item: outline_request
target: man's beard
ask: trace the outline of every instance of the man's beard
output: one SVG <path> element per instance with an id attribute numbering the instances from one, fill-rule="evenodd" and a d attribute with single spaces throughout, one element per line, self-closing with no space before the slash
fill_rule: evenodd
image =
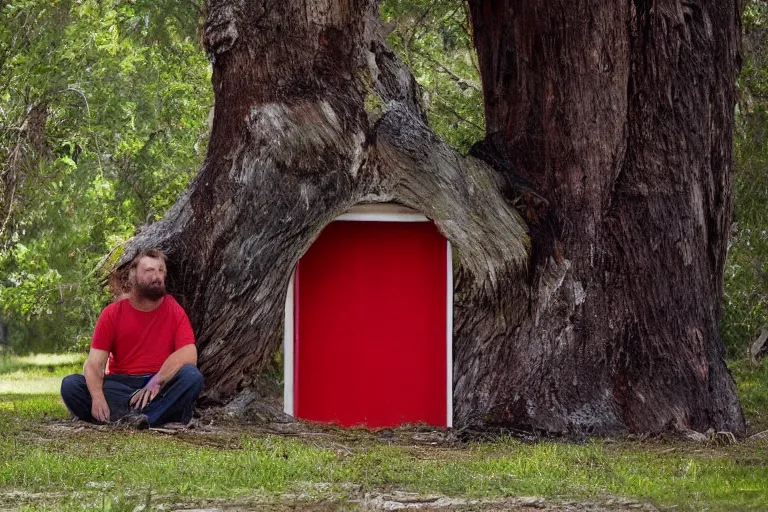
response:
<path id="1" fill-rule="evenodd" d="M 166 293 L 164 282 L 153 282 L 146 283 L 136 282 L 135 285 L 135 293 L 140 298 L 151 300 L 157 300 L 163 297 Z"/>

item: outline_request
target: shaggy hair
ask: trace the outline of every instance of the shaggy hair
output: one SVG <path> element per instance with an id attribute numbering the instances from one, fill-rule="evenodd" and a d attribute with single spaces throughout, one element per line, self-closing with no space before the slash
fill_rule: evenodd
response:
<path id="1" fill-rule="evenodd" d="M 122 267 L 114 270 L 110 274 L 108 280 L 108 286 L 115 299 L 119 300 L 125 297 L 131 291 L 131 285 L 129 277 L 130 271 L 136 268 L 142 258 L 147 257 L 160 260 L 166 263 L 167 258 L 164 252 L 158 248 L 153 248 L 145 250 L 139 251 L 133 258 L 128 265 Z"/>

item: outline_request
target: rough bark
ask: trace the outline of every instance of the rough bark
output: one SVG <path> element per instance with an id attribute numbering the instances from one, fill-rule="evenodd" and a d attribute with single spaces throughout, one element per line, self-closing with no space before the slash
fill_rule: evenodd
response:
<path id="1" fill-rule="evenodd" d="M 159 245 L 169 253 L 169 290 L 182 300 L 192 320 L 200 352 L 200 367 L 206 378 L 205 397 L 222 402 L 239 393 L 245 404 L 255 395 L 247 387 L 258 384 L 258 373 L 271 363 L 282 339 L 283 310 L 289 277 L 299 259 L 325 225 L 353 205 L 362 202 L 395 201 L 425 213 L 452 242 L 471 286 L 489 295 L 503 295 L 502 286 L 523 278 L 528 251 L 525 223 L 500 193 L 496 172 L 480 160 L 459 155 L 439 140 L 427 127 L 414 79 L 382 42 L 376 3 L 368 0 L 319 2 L 279 1 L 252 2 L 225 0 L 210 2 L 203 38 L 213 63 L 213 83 L 216 103 L 209 150 L 203 167 L 186 192 L 163 219 L 133 238 L 120 261 L 121 265 L 139 249 Z"/>
<path id="2" fill-rule="evenodd" d="M 488 321 L 479 305 L 464 305 L 479 315 L 468 331 L 457 325 L 455 401 L 460 424 L 495 421 L 565 432 L 657 431 L 671 426 L 702 431 L 711 428 L 743 433 L 745 427 L 719 334 L 723 271 L 731 213 L 731 136 L 739 39 L 738 2 L 647 0 L 624 2 L 580 0 L 565 5 L 552 1 L 469 0 L 484 89 L 488 136 L 476 151 L 506 176 L 521 176 L 548 206 L 544 215 L 530 218 L 532 245 L 530 295 L 522 309 L 514 307 L 506 315 L 516 321 L 500 326 Z"/>
<path id="3" fill-rule="evenodd" d="M 462 157 L 443 144 L 426 126 L 415 81 L 383 42 L 374 0 L 278 1 L 210 0 L 203 39 L 212 61 L 216 105 L 208 156 L 196 179 L 165 218 L 133 238 L 120 262 L 142 247 L 161 246 L 170 253 L 169 289 L 182 298 L 196 328 L 207 399 L 225 401 L 239 394 L 244 403 L 281 344 L 284 297 L 292 268 L 326 223 L 359 202 L 394 201 L 424 212 L 453 243 L 461 263 L 456 282 L 454 417 L 457 426 L 515 425 L 561 432 L 655 431 L 668 427 L 744 431 L 744 425 L 717 331 L 725 243 L 730 215 L 730 140 L 738 29 L 735 5 L 706 3 L 577 1 L 572 3 L 474 0 L 470 2 L 485 93 L 489 135 L 473 152 L 477 157 Z M 531 233 L 531 253 L 525 226 L 515 207 L 524 214 Z"/>

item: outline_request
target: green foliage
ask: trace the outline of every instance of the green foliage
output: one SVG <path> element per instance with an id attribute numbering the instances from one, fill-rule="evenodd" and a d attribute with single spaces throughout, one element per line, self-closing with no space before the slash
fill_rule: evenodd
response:
<path id="1" fill-rule="evenodd" d="M 484 110 L 481 84 L 472 39 L 467 4 L 460 0 L 382 0 L 380 8 L 382 17 L 389 27 L 394 27 L 388 38 L 389 43 L 403 61 L 409 65 L 422 89 L 430 125 L 444 140 L 457 149 L 465 151 L 485 136 Z"/>
<path id="2" fill-rule="evenodd" d="M 762 328 L 768 327 L 768 207 L 768 105 L 768 5 L 758 0 L 746 4 L 743 17 L 744 29 L 743 67 L 738 83 L 739 96 L 735 119 L 734 144 L 736 170 L 734 188 L 734 226 L 725 276 L 725 293 L 722 329 L 725 341 L 731 355 L 744 355 L 750 342 L 756 338 Z"/>
<path id="3" fill-rule="evenodd" d="M 87 344 L 96 314 L 107 298 L 99 290 L 95 268 L 107 252 L 131 236 L 139 225 L 159 219 L 199 167 L 205 151 L 208 113 L 212 103 L 209 66 L 197 41 L 196 30 L 201 14 L 199 6 L 186 2 L 67 0 L 11 0 L 0 4 L 0 265 L 0 323 L 7 324 L 11 346 L 18 351 L 58 349 Z"/>
<path id="4" fill-rule="evenodd" d="M 196 38 L 203 2 L 91 0 L 7 0 L 0 3 L 0 348 L 9 343 L 18 352 L 86 347 L 97 312 L 108 298 L 99 289 L 96 268 L 102 257 L 131 236 L 139 225 L 159 219 L 199 167 L 204 154 L 207 136 L 207 117 L 212 104 L 210 69 Z M 735 225 L 726 271 L 723 334 L 731 355 L 740 355 L 768 322 L 768 132 L 768 4 L 754 0 L 744 5 L 744 64 L 740 79 L 735 131 Z M 422 88 L 432 129 L 457 149 L 466 150 L 484 135 L 483 98 L 465 3 L 458 0 L 382 0 L 380 11 L 390 32 L 389 44 L 412 69 Z"/>
<path id="5" fill-rule="evenodd" d="M 0 339 L 18 352 L 87 347 L 95 317 L 108 296 L 99 292 L 97 268 L 101 259 L 133 234 L 138 226 L 159 219 L 198 169 L 205 152 L 208 113 L 212 105 L 209 66 L 197 41 L 196 31 L 202 15 L 201 3 L 137 0 L 131 2 L 87 0 L 9 0 L 0 5 L 0 207 L 0 328 L 7 327 L 10 339 Z M 464 3 L 448 0 L 426 3 L 416 0 L 387 2 L 381 7 L 384 17 L 397 25 L 389 40 L 414 71 L 423 88 L 432 126 L 450 143 L 465 150 L 483 135 L 483 104 Z"/>

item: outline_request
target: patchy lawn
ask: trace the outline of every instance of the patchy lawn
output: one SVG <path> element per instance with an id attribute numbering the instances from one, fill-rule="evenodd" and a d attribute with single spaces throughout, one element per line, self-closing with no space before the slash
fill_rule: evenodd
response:
<path id="1" fill-rule="evenodd" d="M 456 433 L 418 427 L 374 432 L 358 429 L 346 430 L 302 424 L 236 425 L 225 420 L 203 420 L 187 431 L 131 431 L 113 427 L 94 427 L 66 420 L 66 412 L 58 397 L 56 384 L 64 374 L 80 370 L 83 358 L 53 359 L 41 357 L 0 361 L 0 509 L 61 510 L 164 510 L 203 508 L 210 510 L 392 510 L 406 506 L 447 510 L 618 510 L 674 508 L 684 510 L 768 510 L 768 439 L 754 438 L 723 447 L 714 441 L 696 444 L 666 439 L 603 439 L 577 444 L 548 440 L 534 442 L 505 437 L 469 442 L 458 441 Z M 745 407 L 752 424 L 763 425 L 767 367 L 753 368 L 746 365 L 735 373 L 742 382 L 750 382 Z"/>

